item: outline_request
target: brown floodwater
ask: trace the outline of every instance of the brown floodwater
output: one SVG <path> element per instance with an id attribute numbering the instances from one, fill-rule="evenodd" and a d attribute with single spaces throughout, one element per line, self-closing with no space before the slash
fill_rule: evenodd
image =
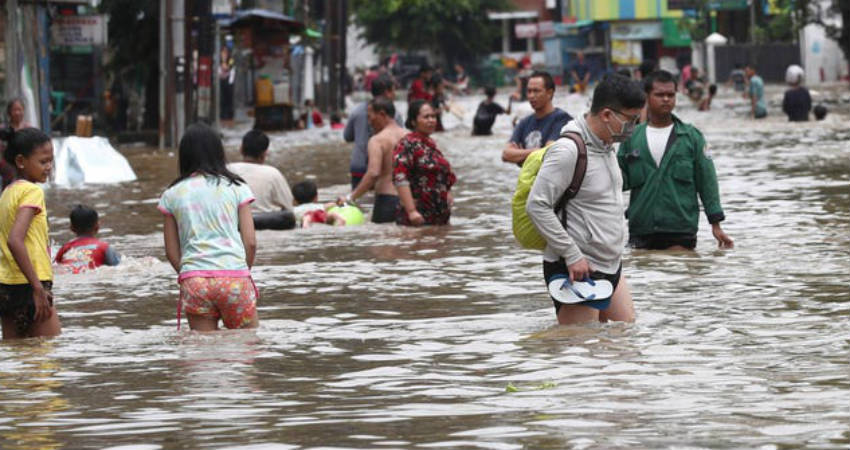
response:
<path id="1" fill-rule="evenodd" d="M 71 237 L 66 214 L 76 202 L 93 205 L 102 213 L 101 235 L 124 255 L 122 265 L 75 276 L 57 274 L 54 290 L 64 332 L 58 339 L 0 342 L 0 448 L 10 450 L 119 448 L 123 450 L 190 449 L 496 449 L 676 448 L 845 449 L 850 447 L 850 137 L 845 104 L 824 123 L 789 124 L 775 114 L 760 123 L 745 119 L 741 100 L 721 96 L 708 114 L 682 104 L 681 115 L 704 130 L 717 166 L 727 218 L 723 228 L 736 240 L 735 250 L 718 251 L 703 217 L 696 253 L 625 251 L 624 271 L 635 295 L 636 323 L 558 327 L 541 278 L 540 254 L 518 248 L 510 232 L 509 204 L 518 169 L 500 161 L 500 150 L 510 130 L 510 118 L 500 117 L 493 137 L 472 138 L 464 124 L 436 138 L 458 174 L 451 227 L 407 230 L 390 225 L 258 232 L 259 250 L 254 275 L 261 292 L 259 329 L 200 335 L 175 326 L 176 277 L 165 259 L 156 199 L 177 173 L 175 153 L 145 148 L 121 148 L 140 179 L 119 185 L 47 189 L 52 239 L 57 246 Z M 311 176 L 317 180 L 322 200 L 347 192 L 349 147 L 338 132 L 311 131 L 274 136 L 270 163 L 282 169 L 291 184 Z M 231 158 L 241 130 L 226 132 Z M 468 124 L 477 100 L 466 99 Z"/>

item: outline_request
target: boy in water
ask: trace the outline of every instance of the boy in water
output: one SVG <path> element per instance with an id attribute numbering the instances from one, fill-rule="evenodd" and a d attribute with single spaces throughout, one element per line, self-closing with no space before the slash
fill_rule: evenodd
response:
<path id="1" fill-rule="evenodd" d="M 489 86 L 484 89 L 486 99 L 479 104 L 473 123 L 473 130 L 472 134 L 476 136 L 487 135 L 492 135 L 492 127 L 496 119 L 499 114 L 510 114 L 512 105 L 513 97 L 510 98 L 507 109 L 504 108 L 499 104 L 494 101 L 496 91 L 494 87 Z"/>
<path id="2" fill-rule="evenodd" d="M 698 111 L 709 111 L 711 108 L 711 103 L 717 92 L 717 88 L 716 84 L 711 84 L 708 89 L 708 95 L 701 100 L 698 107 Z"/>
<path id="3" fill-rule="evenodd" d="M 110 245 L 96 238 L 99 227 L 99 220 L 98 213 L 93 209 L 83 205 L 76 205 L 70 214 L 71 229 L 78 237 L 67 243 L 60 249 L 55 258 L 55 262 L 69 267 L 76 274 L 88 269 L 94 269 L 102 265 L 115 266 L 120 263 L 120 255 L 114 251 Z"/>
<path id="4" fill-rule="evenodd" d="M 310 180 L 306 180 L 296 184 L 292 190 L 296 205 L 293 210 L 297 222 L 303 228 L 309 228 L 312 223 L 321 223 L 341 226 L 346 224 L 345 219 L 340 215 L 336 213 L 328 213 L 327 209 L 337 205 L 333 203 L 324 204 L 318 203 L 318 193 L 316 183 Z"/>

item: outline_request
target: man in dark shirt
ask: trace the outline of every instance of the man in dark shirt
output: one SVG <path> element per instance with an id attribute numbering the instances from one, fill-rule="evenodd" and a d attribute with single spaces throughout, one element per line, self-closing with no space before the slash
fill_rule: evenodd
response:
<path id="1" fill-rule="evenodd" d="M 529 78 L 527 91 L 529 103 L 534 110 L 533 114 L 521 120 L 515 128 L 507 147 L 503 151 L 501 160 L 522 165 L 529 154 L 559 137 L 561 130 L 572 118 L 569 114 L 562 110 L 553 106 L 553 100 L 555 89 L 554 81 L 549 73 L 542 71 L 536 71 Z"/>
<path id="2" fill-rule="evenodd" d="M 493 100 L 496 92 L 494 87 L 489 86 L 485 88 L 486 100 L 482 101 L 479 105 L 474 118 L 473 129 L 472 135 L 491 135 L 493 123 L 499 114 L 510 114 L 511 105 L 513 98 L 510 98 L 507 110 Z"/>
<path id="3" fill-rule="evenodd" d="M 576 62 L 574 63 L 570 72 L 572 83 L 580 93 L 584 93 L 590 81 L 591 72 L 589 67 L 585 60 L 584 53 L 580 51 L 576 53 Z"/>
<path id="4" fill-rule="evenodd" d="M 785 92 L 782 106 L 783 110 L 788 117 L 790 121 L 809 121 L 809 113 L 812 107 L 811 97 L 808 89 L 802 86 L 802 74 L 792 74 L 792 79 L 790 79 L 790 88 Z"/>

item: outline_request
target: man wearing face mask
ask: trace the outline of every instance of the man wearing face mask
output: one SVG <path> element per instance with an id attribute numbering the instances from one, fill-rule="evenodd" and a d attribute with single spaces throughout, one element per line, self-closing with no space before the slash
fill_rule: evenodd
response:
<path id="1" fill-rule="evenodd" d="M 675 106 L 676 92 L 675 80 L 668 71 L 654 71 L 645 79 L 644 89 L 647 94 L 648 123 L 638 126 L 633 136 L 619 147 L 618 160 L 623 176 L 624 190 L 631 190 L 630 204 L 627 212 L 630 235 L 629 244 L 637 248 L 659 250 L 692 250 L 696 247 L 699 214 L 698 195 L 701 200 L 713 234 L 720 248 L 733 248 L 733 240 L 721 229 L 720 222 L 724 219 L 714 165 L 702 134 L 692 125 L 684 123 L 671 112 Z"/>
<path id="2" fill-rule="evenodd" d="M 568 123 L 561 132 L 575 132 L 581 136 L 586 146 L 586 168 L 584 178 L 578 193 L 566 203 L 566 224 L 562 223 L 554 207 L 571 184 L 579 154 L 576 144 L 570 138 L 561 138 L 547 151 L 528 198 L 526 209 L 529 217 L 546 242 L 543 257 L 544 278 L 547 285 L 553 277 L 566 274 L 572 282 L 589 278 L 609 280 L 615 289 L 610 300 L 593 300 L 575 304 L 562 304 L 553 300 L 559 324 L 569 324 L 593 321 L 634 321 L 634 309 L 631 294 L 622 272 L 622 254 L 626 241 L 626 231 L 623 215 L 624 208 L 621 176 L 613 143 L 627 140 L 633 131 L 645 102 L 645 96 L 638 82 L 614 73 L 602 79 L 595 87 L 590 112 Z"/>
<path id="3" fill-rule="evenodd" d="M 553 106 L 553 101 L 555 86 L 553 79 L 549 73 L 542 71 L 536 71 L 529 77 L 527 89 L 528 100 L 534 110 L 533 114 L 521 120 L 515 128 L 508 145 L 503 151 L 502 158 L 503 162 L 512 162 L 521 166 L 530 153 L 557 139 L 563 126 L 573 118 L 564 111 Z"/>

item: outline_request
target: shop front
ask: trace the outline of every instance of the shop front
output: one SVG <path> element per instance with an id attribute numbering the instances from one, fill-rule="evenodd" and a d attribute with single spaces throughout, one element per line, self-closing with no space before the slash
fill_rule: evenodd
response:
<path id="1" fill-rule="evenodd" d="M 293 115 L 296 106 L 292 102 L 293 71 L 290 63 L 291 57 L 290 35 L 304 31 L 304 25 L 289 16 L 265 10 L 252 9 L 237 12 L 233 19 L 224 24 L 235 37 L 235 66 L 236 76 L 235 103 L 237 107 L 244 106 L 251 106 L 257 128 L 269 130 L 281 130 L 294 128 L 295 123 Z"/>
<path id="2" fill-rule="evenodd" d="M 679 27 L 679 18 L 664 18 L 659 20 L 637 21 L 624 21 L 612 22 L 610 30 L 611 54 L 611 62 L 621 67 L 633 69 L 638 67 L 643 61 L 652 60 L 658 63 L 658 67 L 675 73 L 679 71 L 681 65 L 690 58 L 690 48 L 691 40 L 687 30 Z"/>

